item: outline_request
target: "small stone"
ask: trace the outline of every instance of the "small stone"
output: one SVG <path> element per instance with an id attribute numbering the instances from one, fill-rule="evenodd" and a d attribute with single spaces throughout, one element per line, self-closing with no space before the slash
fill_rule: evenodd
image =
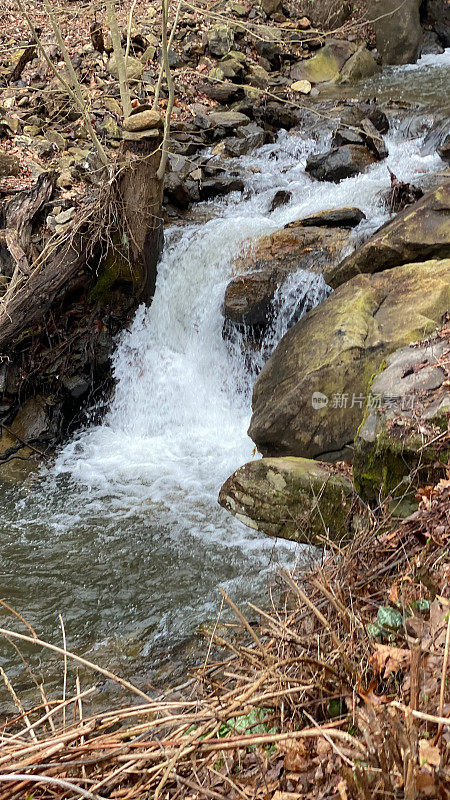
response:
<path id="1" fill-rule="evenodd" d="M 227 129 L 249 124 L 250 120 L 248 116 L 239 112 L 229 111 L 223 112 L 212 112 L 206 117 L 207 127 L 210 128 L 219 126 Z"/>
<path id="2" fill-rule="evenodd" d="M 116 99 L 111 97 L 105 97 L 104 100 L 104 105 L 105 109 L 115 114 L 119 117 L 123 116 L 122 115 L 122 111 L 120 105 Z"/>
<path id="3" fill-rule="evenodd" d="M 19 174 L 20 166 L 19 160 L 13 155 L 0 150 L 0 178 L 11 176 L 16 176 Z"/>
<path id="4" fill-rule="evenodd" d="M 96 125 L 98 132 L 104 135 L 108 139 L 117 139 L 121 138 L 121 131 L 117 122 L 111 116 L 107 115 Z"/>
<path id="5" fill-rule="evenodd" d="M 211 69 L 208 76 L 210 80 L 217 81 L 224 81 L 225 79 L 225 74 L 221 67 L 219 66 L 218 66 Z"/>
<path id="6" fill-rule="evenodd" d="M 230 9 L 238 16 L 244 17 L 248 15 L 248 10 L 245 5 L 242 4 L 238 2 L 232 2 L 230 5 Z"/>
<path id="7" fill-rule="evenodd" d="M 146 110 L 130 116 L 124 120 L 123 125 L 124 129 L 129 132 L 137 132 L 157 128 L 162 126 L 162 119 L 159 113 L 154 110 Z"/>
<path id="8" fill-rule="evenodd" d="M 149 45 L 146 49 L 142 55 L 141 60 L 144 64 L 145 62 L 154 60 L 156 53 L 156 47 L 153 45 Z"/>
<path id="9" fill-rule="evenodd" d="M 232 48 L 234 43 L 234 33 L 230 27 L 226 24 L 219 24 L 211 27 L 206 34 L 207 44 L 210 53 L 214 56 L 221 57 L 227 55 Z"/>
<path id="10" fill-rule="evenodd" d="M 73 178 L 72 173 L 68 170 L 64 170 L 59 176 L 57 180 L 57 188 L 67 188 L 73 185 Z"/>
<path id="11" fill-rule="evenodd" d="M 19 130 L 20 126 L 20 121 L 17 117 L 6 115 L 0 121 L 0 127 L 7 127 L 13 134 L 17 134 Z"/>
<path id="12" fill-rule="evenodd" d="M 61 151 L 67 149 L 67 141 L 63 135 L 57 131 L 53 130 L 48 130 L 45 135 L 47 140 L 53 144 L 55 144 L 57 148 Z"/>
<path id="13" fill-rule="evenodd" d="M 292 198 L 292 193 L 287 190 L 280 190 L 276 192 L 273 198 L 269 209 L 269 213 L 273 212 L 276 209 L 285 205 L 289 203 Z"/>
<path id="14" fill-rule="evenodd" d="M 293 83 L 290 88 L 294 91 L 306 95 L 310 93 L 312 88 L 311 83 L 307 80 L 300 80 Z"/>
<path id="15" fill-rule="evenodd" d="M 305 30 L 311 27 L 311 23 L 307 16 L 305 16 L 298 20 L 297 25 L 301 30 Z"/>
<path id="16" fill-rule="evenodd" d="M 62 211 L 54 217 L 54 220 L 57 225 L 64 225 L 72 219 L 76 211 L 75 207 L 71 207 Z"/>
<path id="17" fill-rule="evenodd" d="M 33 137 L 39 135 L 40 129 L 38 126 L 34 125 L 25 125 L 23 129 L 23 133 L 26 135 Z"/>
<path id="18" fill-rule="evenodd" d="M 71 396 L 75 399 L 77 399 L 83 395 L 88 391 L 90 386 L 89 382 L 85 376 L 81 375 L 75 375 L 70 377 L 65 378 L 62 382 L 64 386 Z"/>
<path id="19" fill-rule="evenodd" d="M 34 150 L 39 157 L 44 158 L 49 157 L 54 154 L 55 150 L 55 145 L 51 142 L 45 137 L 38 136 L 32 139 L 29 146 Z"/>
<path id="20" fill-rule="evenodd" d="M 122 139 L 128 141 L 138 141 L 147 138 L 157 138 L 160 134 L 160 128 L 154 128 L 140 131 L 124 131 L 122 135 Z"/>
<path id="21" fill-rule="evenodd" d="M 126 69 L 126 75 L 128 80 L 138 80 L 141 78 L 143 70 L 143 64 L 139 59 L 129 56 L 127 60 Z M 115 55 L 112 55 L 108 62 L 107 69 L 110 74 L 117 79 L 119 78 Z"/>
<path id="22" fill-rule="evenodd" d="M 250 67 L 247 80 L 250 85 L 258 88 L 265 89 L 268 85 L 270 77 L 267 71 L 261 66 L 257 65 Z"/>

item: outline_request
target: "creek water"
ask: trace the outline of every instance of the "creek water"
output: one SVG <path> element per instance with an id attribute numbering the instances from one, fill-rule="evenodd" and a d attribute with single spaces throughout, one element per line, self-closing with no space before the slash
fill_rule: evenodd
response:
<path id="1" fill-rule="evenodd" d="M 406 138 L 398 121 L 386 137 L 390 157 L 359 176 L 336 185 L 312 181 L 304 171 L 306 155 L 324 149 L 327 134 L 314 140 L 281 132 L 276 142 L 239 161 L 247 190 L 216 203 L 209 221 L 172 226 L 168 231 L 152 307 L 139 309 L 129 330 L 120 337 L 113 361 L 118 388 L 104 421 L 80 431 L 60 452 L 51 467 L 19 486 L 2 485 L 1 595 L 30 621 L 42 635 L 59 642 L 58 615 L 63 615 L 69 646 L 141 683 L 166 678 L 171 664 L 179 661 L 198 624 L 215 616 L 219 605 L 217 587 L 221 584 L 236 602 L 262 601 L 278 562 L 289 565 L 309 554 L 292 543 L 271 540 L 241 525 L 216 504 L 220 484 L 239 466 L 253 457 L 253 444 L 246 434 L 251 412 L 251 392 L 258 356 L 251 370 L 243 362 L 239 341 L 223 341 L 221 306 L 236 256 L 260 235 L 270 233 L 291 221 L 323 209 L 355 204 L 368 216 L 355 233 L 355 239 L 367 235 L 387 218 L 381 195 L 390 186 L 387 165 L 403 180 L 414 181 L 445 166 L 436 154 L 421 155 L 423 138 Z M 277 295 L 277 315 L 264 347 L 266 356 L 285 332 L 301 301 L 314 305 L 328 294 L 323 280 L 298 271 Z M 416 67 L 415 74 L 427 73 L 429 82 L 450 63 L 449 51 Z M 29 678 L 17 668 L 17 655 L 2 643 L 0 653 L 5 669 L 26 687 Z M 270 203 L 277 189 L 289 189 L 293 196 L 288 205 L 269 214 Z M 409 79 L 413 70 L 391 70 L 393 85 Z M 195 658 L 196 644 L 189 654 Z"/>

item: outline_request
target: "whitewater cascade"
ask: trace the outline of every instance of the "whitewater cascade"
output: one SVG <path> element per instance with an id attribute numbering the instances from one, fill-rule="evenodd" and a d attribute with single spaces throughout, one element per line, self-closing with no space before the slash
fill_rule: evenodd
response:
<path id="1" fill-rule="evenodd" d="M 72 641 L 90 646 L 133 636 L 145 643 L 140 654 L 170 647 L 217 610 L 217 585 L 223 585 L 235 598 L 264 596 L 269 571 L 276 561 L 292 564 L 302 551 L 289 542 L 276 543 L 240 524 L 216 504 L 221 483 L 238 467 L 253 457 L 253 445 L 246 433 L 250 419 L 252 382 L 261 360 L 249 371 L 243 363 L 239 347 L 222 338 L 224 292 L 236 257 L 256 239 L 302 217 L 331 207 L 358 206 L 368 217 L 352 235 L 366 236 L 387 218 L 381 197 L 390 184 L 387 165 L 406 182 L 443 167 L 438 155 L 421 156 L 422 138 L 404 140 L 395 128 L 385 137 L 390 157 L 370 168 L 367 173 L 334 185 L 312 181 L 304 171 L 307 154 L 323 150 L 327 143 L 281 132 L 276 142 L 239 161 L 247 187 L 243 195 L 232 195 L 214 204 L 213 217 L 206 222 L 175 225 L 168 230 L 152 307 L 139 309 L 129 330 L 121 336 L 113 361 L 117 386 L 111 407 L 102 423 L 82 431 L 61 451 L 52 470 L 19 497 L 7 492 L 5 521 L 8 543 L 2 558 L 7 577 L 2 594 L 23 580 L 27 587 L 26 610 L 32 623 L 53 631 L 58 613 L 62 613 Z M 263 348 L 265 358 L 286 331 L 301 301 L 311 306 L 325 298 L 328 290 L 322 279 L 299 270 L 275 296 L 276 316 Z M 271 199 L 280 188 L 292 193 L 289 204 L 269 214 Z"/>

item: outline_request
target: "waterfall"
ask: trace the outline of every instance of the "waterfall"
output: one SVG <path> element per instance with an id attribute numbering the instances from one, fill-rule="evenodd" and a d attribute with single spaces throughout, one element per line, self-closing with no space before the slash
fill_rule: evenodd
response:
<path id="1" fill-rule="evenodd" d="M 290 565 L 302 551 L 291 542 L 277 543 L 243 526 L 216 504 L 220 484 L 238 467 L 253 457 L 253 444 L 246 434 L 251 414 L 251 389 L 254 376 L 285 331 L 301 314 L 325 298 L 329 290 L 321 277 L 298 270 L 274 296 L 275 318 L 251 369 L 242 362 L 241 351 L 222 338 L 224 292 L 237 260 L 257 238 L 300 218 L 325 209 L 356 204 L 368 217 L 352 235 L 352 241 L 367 235 L 387 218 L 380 195 L 390 186 L 387 165 L 407 182 L 442 165 L 437 155 L 420 156 L 421 139 L 402 142 L 394 131 L 386 138 L 390 156 L 361 175 L 332 185 L 315 182 L 303 171 L 307 154 L 324 148 L 324 142 L 282 132 L 276 142 L 239 161 L 247 187 L 243 195 L 231 195 L 209 207 L 211 218 L 204 222 L 175 225 L 168 230 L 152 306 L 139 308 L 129 330 L 121 335 L 114 357 L 115 395 L 103 423 L 82 430 L 60 453 L 53 467 L 27 493 L 6 497 L 5 527 L 10 544 L 3 554 L 4 569 L 27 588 L 26 612 L 31 623 L 51 631 L 60 611 L 72 641 L 87 646 L 132 634 L 144 643 L 140 653 L 155 652 L 155 647 L 170 648 L 217 609 L 217 584 L 224 585 L 236 600 L 265 595 L 269 571 L 277 560 Z M 269 213 L 271 200 L 278 189 L 288 189 L 293 196 L 288 205 Z"/>

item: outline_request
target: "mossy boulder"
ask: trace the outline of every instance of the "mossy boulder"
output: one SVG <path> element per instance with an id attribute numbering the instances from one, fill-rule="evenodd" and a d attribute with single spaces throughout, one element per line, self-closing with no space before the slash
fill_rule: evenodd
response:
<path id="1" fill-rule="evenodd" d="M 334 289 L 360 273 L 372 273 L 416 261 L 429 259 L 450 257 L 450 181 L 446 180 L 436 189 L 427 193 L 418 201 L 405 209 L 375 232 L 365 243 L 341 262 L 329 275 L 329 283 Z"/>
<path id="2" fill-rule="evenodd" d="M 237 470 L 222 486 L 218 502 L 244 524 L 272 536 L 285 538 L 307 544 L 323 545 L 324 538 L 340 540 L 347 536 L 356 522 L 359 509 L 353 485 L 349 478 L 339 473 L 331 465 L 302 458 L 266 458 L 248 463 Z"/>
<path id="3" fill-rule="evenodd" d="M 378 372 L 384 360 L 395 350 L 432 332 L 450 305 L 450 258 L 407 265 L 372 275 L 359 275 L 337 290 L 290 329 L 282 339 L 259 375 L 253 394 L 253 413 L 249 433 L 264 456 L 294 455 L 312 458 L 332 454 L 338 457 L 345 447 L 352 444 L 363 417 L 366 397 L 374 374 Z"/>
<path id="4" fill-rule="evenodd" d="M 312 58 L 303 61 L 295 65 L 291 70 L 291 77 L 294 81 L 303 80 L 307 80 L 312 84 L 328 82 L 337 80 L 341 69 L 345 63 L 357 50 L 356 45 L 347 41 L 330 39 Z"/>
<path id="5" fill-rule="evenodd" d="M 389 496 L 394 503 L 409 501 L 413 503 L 418 486 L 437 482 L 445 473 L 449 458 L 448 444 L 442 434 L 448 430 L 450 414 L 450 391 L 446 385 L 446 371 L 444 367 L 448 360 L 449 343 L 448 338 L 434 338 L 421 346 L 411 346 L 399 349 L 388 358 L 384 367 L 372 382 L 364 418 L 355 441 L 354 473 L 356 486 L 361 496 L 370 503 L 377 503 Z"/>

